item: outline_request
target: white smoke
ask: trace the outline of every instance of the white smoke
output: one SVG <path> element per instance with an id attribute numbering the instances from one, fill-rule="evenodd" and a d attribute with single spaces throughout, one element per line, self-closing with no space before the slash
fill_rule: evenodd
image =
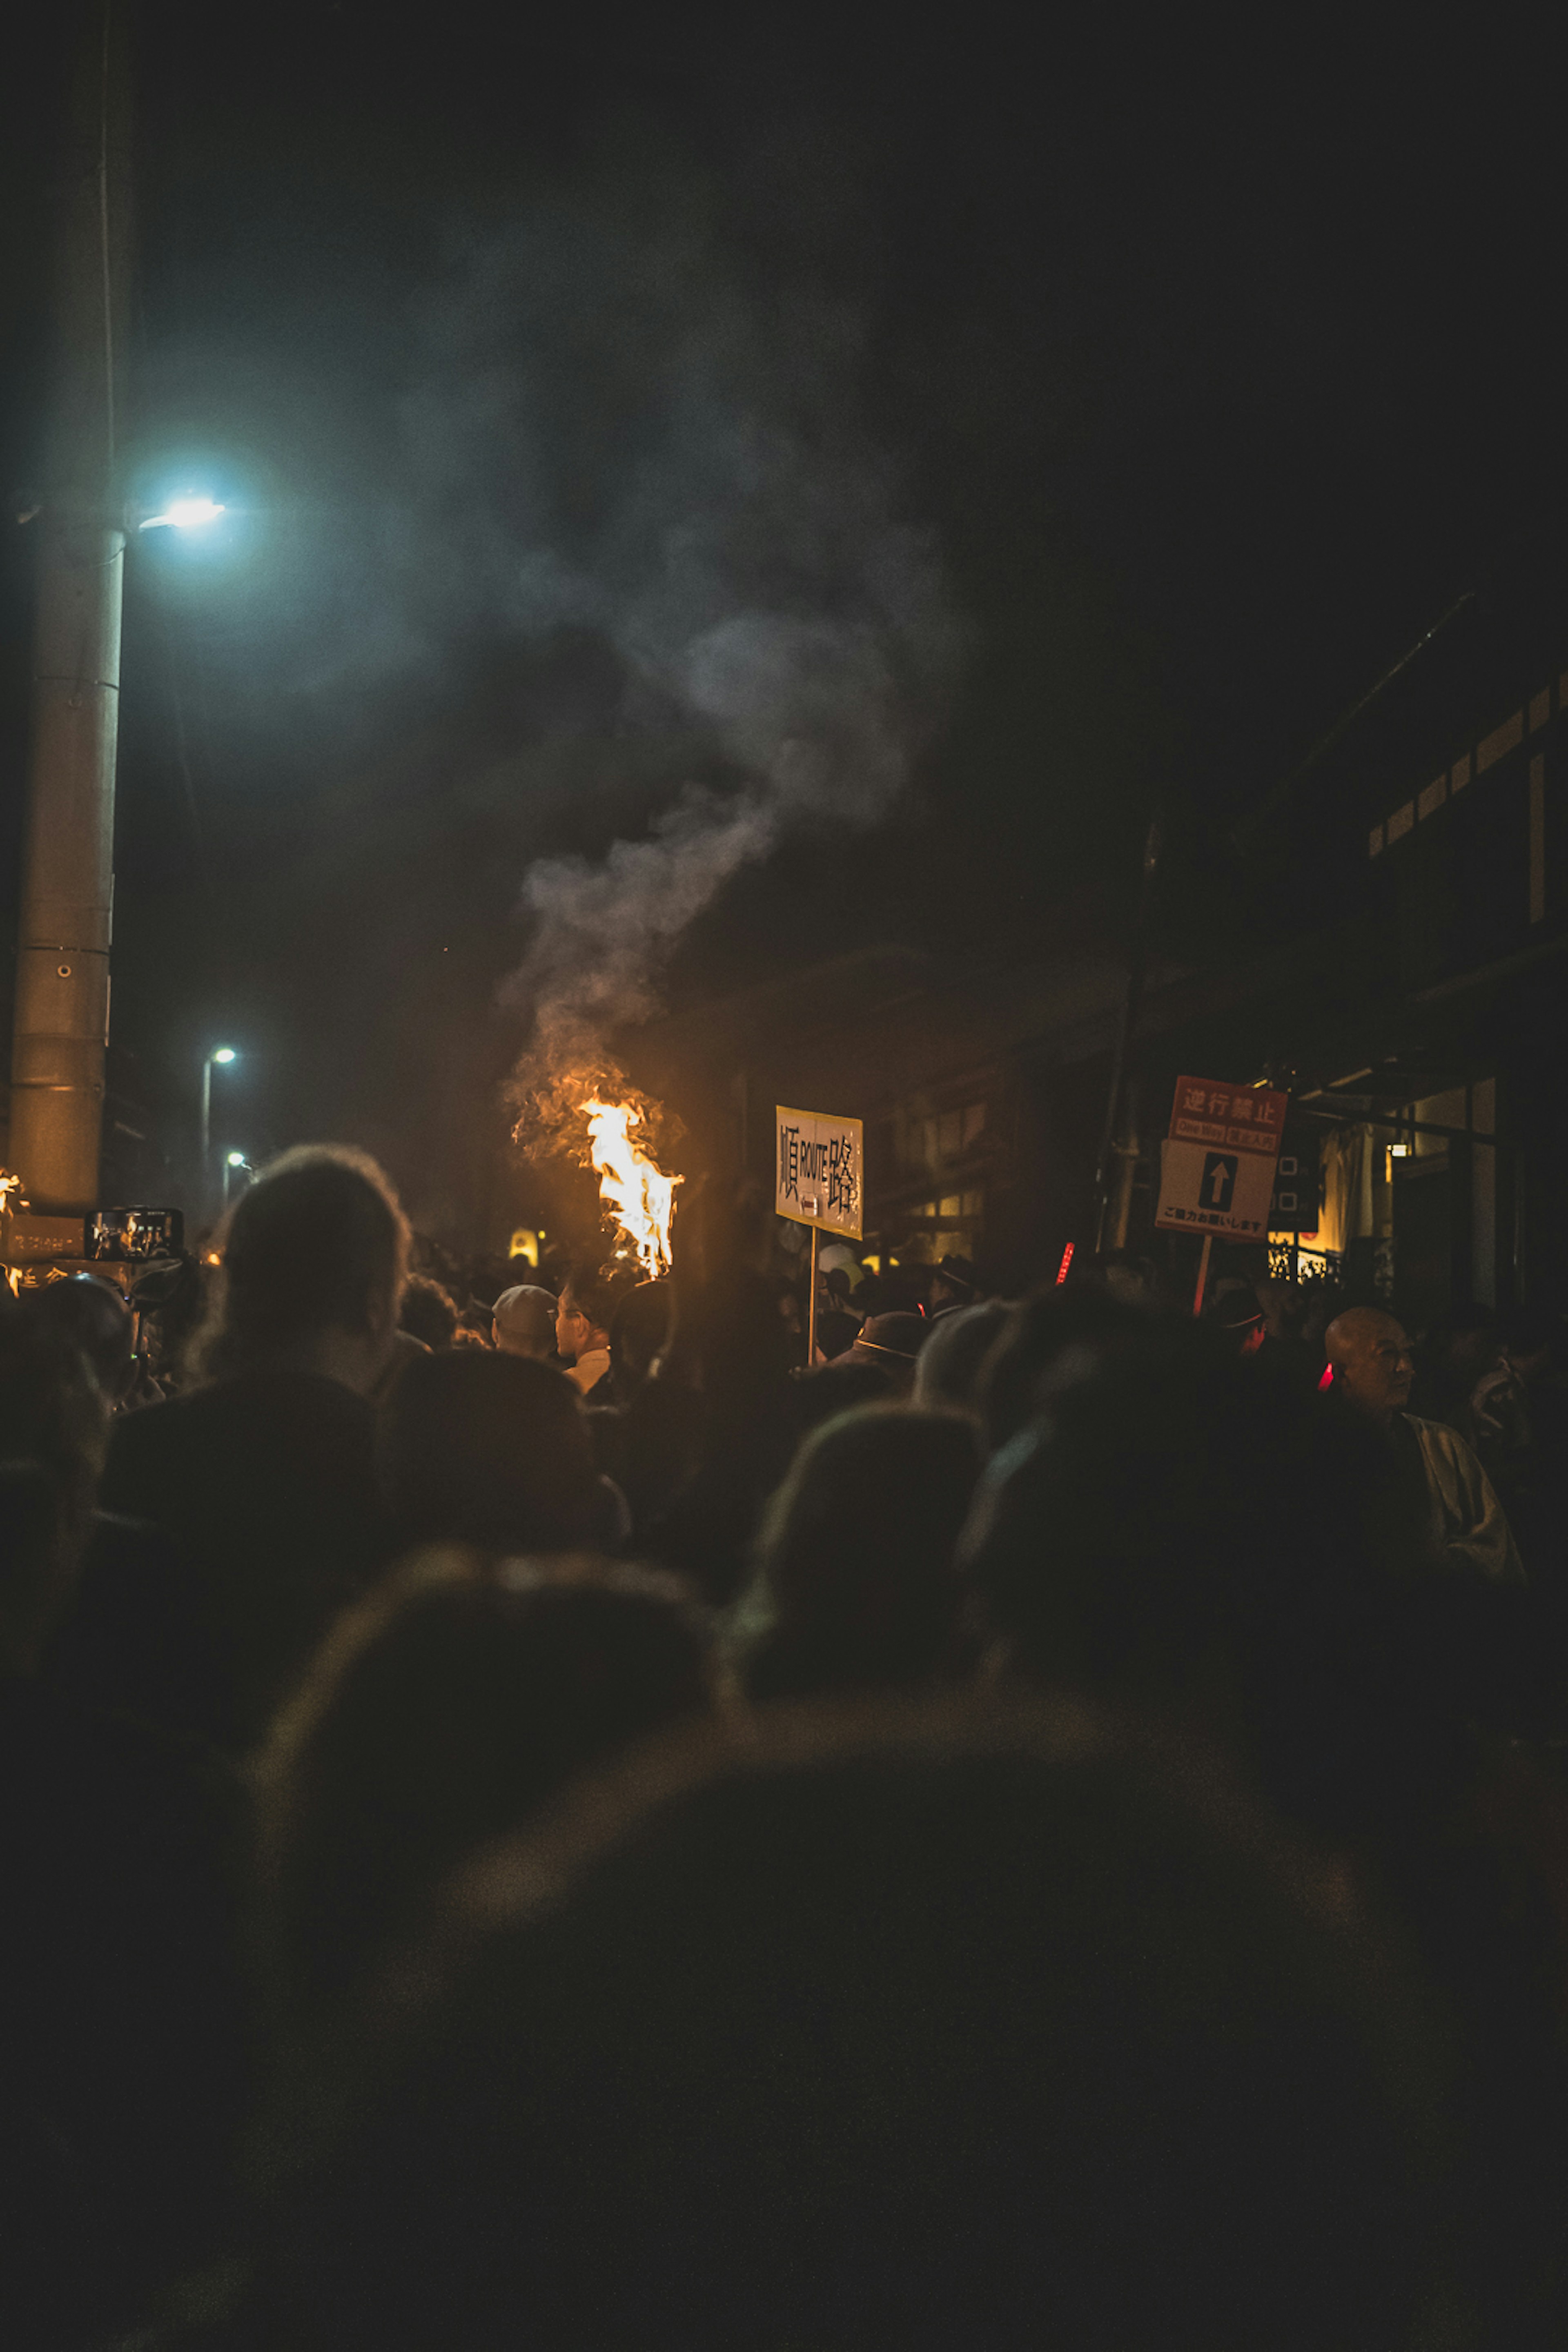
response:
<path id="1" fill-rule="evenodd" d="M 721 806 L 694 790 L 655 820 L 647 837 L 616 842 L 599 863 L 578 856 L 539 860 L 523 885 L 523 906 L 535 919 L 534 937 L 524 965 L 508 984 L 507 996 L 532 1013 L 532 1037 L 516 1080 L 520 1109 L 548 1128 L 572 1105 L 557 1098 L 559 1084 L 568 1076 L 626 1091 L 626 1081 L 609 1049 L 614 1034 L 647 1018 L 658 1009 L 655 982 L 683 931 L 740 867 L 765 856 L 779 836 L 779 810 L 763 795 L 750 795 Z"/>
<path id="2" fill-rule="evenodd" d="M 410 443 L 449 514 L 442 595 L 494 612 L 535 642 L 564 628 L 592 633 L 612 647 L 625 690 L 596 742 L 606 797 L 647 768 L 650 733 L 681 761 L 640 824 L 601 854 L 544 856 L 527 871 L 520 896 L 529 944 L 501 993 L 531 1033 L 516 1080 L 519 1106 L 546 1106 L 563 1072 L 605 1067 L 616 1035 L 658 1010 L 660 979 L 682 935 L 742 868 L 763 861 L 795 825 L 874 825 L 895 802 L 953 677 L 959 636 L 929 538 L 902 513 L 899 474 L 861 422 L 869 349 L 865 307 L 825 289 L 820 271 L 760 277 L 719 194 L 663 166 L 569 199 L 466 258 L 435 320 L 444 366 L 405 410 Z M 483 488 L 475 454 L 491 454 Z"/>

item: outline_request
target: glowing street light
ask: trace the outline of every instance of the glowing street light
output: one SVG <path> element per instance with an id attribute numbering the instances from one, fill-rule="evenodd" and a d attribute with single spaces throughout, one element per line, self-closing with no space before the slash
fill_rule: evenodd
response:
<path id="1" fill-rule="evenodd" d="M 204 1058 L 202 1068 L 200 1160 L 200 1174 L 203 1192 L 206 1192 L 210 1161 L 210 1126 L 212 1071 L 215 1065 L 228 1066 L 237 1059 L 237 1050 L 225 1045 L 219 1045 L 209 1052 Z"/>
<path id="2" fill-rule="evenodd" d="M 222 1205 L 225 1211 L 228 1208 L 232 1182 L 237 1172 L 240 1171 L 251 1171 L 251 1164 L 245 1153 L 238 1150 L 230 1150 L 225 1157 L 223 1171 Z"/>
<path id="3" fill-rule="evenodd" d="M 165 511 L 142 520 L 138 526 L 140 530 L 165 527 L 183 530 L 202 528 L 211 523 L 227 510 L 223 504 L 204 497 L 185 497 L 171 500 Z"/>

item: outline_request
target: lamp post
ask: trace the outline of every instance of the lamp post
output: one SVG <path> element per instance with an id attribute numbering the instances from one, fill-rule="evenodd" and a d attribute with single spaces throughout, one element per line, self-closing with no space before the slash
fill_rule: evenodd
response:
<path id="1" fill-rule="evenodd" d="M 13 1243 L 27 1229 L 28 1246 L 58 1255 L 98 1202 L 110 993 L 113 829 L 123 577 L 128 529 L 200 530 L 225 511 L 208 497 L 181 494 L 143 521 L 125 514 L 119 471 L 123 413 L 119 356 L 125 347 L 129 257 L 128 101 L 121 12 L 99 0 L 79 57 L 60 172 L 54 285 L 54 357 L 43 498 L 35 509 L 39 535 L 28 809 L 19 913 L 7 1158 L 30 1203 L 31 1218 L 14 1220 Z"/>
<path id="2" fill-rule="evenodd" d="M 231 1150 L 224 1156 L 222 1204 L 226 1213 L 229 1203 L 231 1181 L 236 1172 L 242 1170 L 249 1171 L 250 1164 L 245 1154 L 237 1150 Z"/>
<path id="3" fill-rule="evenodd" d="M 1117 1141 L 1118 1117 L 1123 1103 L 1126 1064 L 1135 1035 L 1145 977 L 1150 923 L 1163 842 L 1163 819 L 1156 814 L 1148 825 L 1142 852 L 1139 897 L 1126 987 L 1113 1047 L 1110 1088 L 1094 1181 L 1093 1244 L 1096 1252 L 1126 1246 L 1138 1150 L 1135 1113 L 1128 1121 L 1131 1131 Z M 1113 1155 L 1119 1162 L 1114 1181 L 1110 1171 Z"/>
<path id="4" fill-rule="evenodd" d="M 108 1022 L 114 784 L 125 530 L 115 511 L 117 443 L 116 353 L 123 345 L 127 260 L 125 81 L 114 26 L 105 7 L 79 59 L 60 178 L 54 284 L 54 368 L 39 535 L 28 821 L 23 867 L 12 1063 L 10 1158 L 37 1218 L 79 1219 L 97 1203 Z"/>
<path id="5" fill-rule="evenodd" d="M 204 1059 L 202 1068 L 200 1134 L 199 1189 L 204 1202 L 208 1197 L 208 1181 L 210 1153 L 211 1098 L 212 1072 L 215 1066 L 229 1066 L 237 1058 L 236 1050 L 224 1045 L 210 1051 Z"/>

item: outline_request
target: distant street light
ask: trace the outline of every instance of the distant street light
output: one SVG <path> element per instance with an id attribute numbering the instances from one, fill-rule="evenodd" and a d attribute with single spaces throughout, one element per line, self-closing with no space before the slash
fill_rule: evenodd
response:
<path id="1" fill-rule="evenodd" d="M 227 510 L 223 504 L 204 497 L 187 497 L 172 500 L 164 511 L 141 520 L 137 526 L 140 530 L 163 527 L 184 530 L 200 528 L 211 523 Z"/>
<path id="2" fill-rule="evenodd" d="M 231 1184 L 235 1172 L 241 1170 L 249 1171 L 251 1164 L 244 1152 L 231 1150 L 225 1157 L 223 1173 L 223 1207 L 226 1212 L 229 1202 Z"/>
<path id="3" fill-rule="evenodd" d="M 210 1157 L 210 1133 L 212 1071 L 215 1065 L 227 1066 L 237 1059 L 236 1049 L 223 1045 L 212 1049 L 204 1058 L 202 1068 L 200 1139 L 200 1188 L 203 1195 L 208 1197 L 207 1189 Z"/>

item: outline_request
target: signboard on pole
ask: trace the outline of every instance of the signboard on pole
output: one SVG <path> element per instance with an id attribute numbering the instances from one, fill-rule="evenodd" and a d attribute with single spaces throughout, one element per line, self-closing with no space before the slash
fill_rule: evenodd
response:
<path id="1" fill-rule="evenodd" d="M 1271 1233 L 1315 1234 L 1321 1210 L 1321 1162 L 1320 1136 L 1294 1123 L 1288 1126 L 1281 1140 L 1270 1219 Z"/>
<path id="2" fill-rule="evenodd" d="M 778 1215 L 822 1231 L 858 1240 L 862 1237 L 864 1192 L 863 1121 L 775 1107 L 775 1208 Z"/>
<path id="3" fill-rule="evenodd" d="M 1163 1145 L 1160 1193 L 1155 1223 L 1159 1228 L 1238 1240 L 1267 1240 L 1288 1097 L 1283 1093 L 1183 1076 L 1177 1082 L 1169 1138 Z"/>

